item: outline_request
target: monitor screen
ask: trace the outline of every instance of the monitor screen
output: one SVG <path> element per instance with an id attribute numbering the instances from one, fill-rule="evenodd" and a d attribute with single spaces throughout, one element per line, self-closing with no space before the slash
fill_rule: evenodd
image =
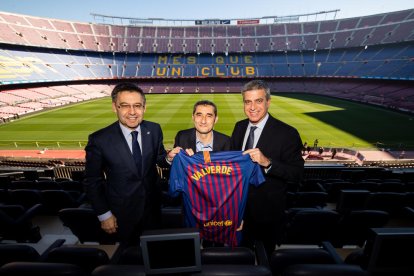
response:
<path id="1" fill-rule="evenodd" d="M 194 272 L 201 271 L 200 240 L 198 229 L 188 228 L 178 229 L 167 229 L 148 231 L 144 232 L 140 239 L 142 252 L 146 274 L 182 273 L 187 272 Z"/>
<path id="2" fill-rule="evenodd" d="M 370 256 L 367 270 L 372 273 L 394 273 L 394 275 L 407 275 L 404 273 L 409 273 L 409 275 L 414 275 L 414 267 L 412 251 L 414 247 L 414 228 L 373 228 L 371 234 L 372 234 L 368 240 L 365 249 L 370 252 L 365 252 Z"/>

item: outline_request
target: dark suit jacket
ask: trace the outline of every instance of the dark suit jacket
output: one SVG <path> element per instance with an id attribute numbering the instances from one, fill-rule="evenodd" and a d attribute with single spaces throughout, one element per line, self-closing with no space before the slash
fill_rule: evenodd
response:
<path id="1" fill-rule="evenodd" d="M 97 215 L 100 215 L 110 211 L 114 214 L 117 219 L 119 228 L 126 228 L 133 227 L 140 223 L 144 213 L 144 209 L 149 210 L 159 203 L 159 198 L 158 175 L 156 165 L 157 163 L 163 167 L 169 166 L 165 160 L 166 153 L 163 143 L 163 135 L 159 124 L 143 121 L 141 124 L 143 167 L 142 172 L 142 178 L 138 176 L 137 169 L 132 155 L 121 129 L 118 121 L 107 127 L 97 131 L 89 136 L 89 140 L 85 149 L 86 153 L 86 157 L 85 178 L 84 182 L 87 194 Z"/>
<path id="2" fill-rule="evenodd" d="M 190 129 L 182 130 L 178 132 L 175 138 L 174 148 L 175 147 L 179 146 L 184 149 L 191 148 L 195 153 L 196 151 L 196 131 L 195 127 Z M 217 131 L 213 130 L 213 151 L 225 151 L 230 150 L 230 137 Z"/>
<path id="3" fill-rule="evenodd" d="M 258 141 L 257 146 L 265 156 L 272 159 L 272 166 L 270 170 L 264 174 L 266 181 L 261 185 L 257 187 L 249 187 L 249 193 L 246 211 L 246 218 L 251 218 L 258 223 L 263 223 L 276 222 L 281 220 L 285 209 L 285 204 L 288 181 L 299 181 L 302 176 L 304 168 L 304 161 L 301 154 L 302 144 L 300 137 L 296 129 L 269 115 L 269 117 Z M 249 121 L 246 119 L 236 123 L 231 137 L 232 147 L 233 150 L 242 150 L 244 136 L 248 126 Z"/>

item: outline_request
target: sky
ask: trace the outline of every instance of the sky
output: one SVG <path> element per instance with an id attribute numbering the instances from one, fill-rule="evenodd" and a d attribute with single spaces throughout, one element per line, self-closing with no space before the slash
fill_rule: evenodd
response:
<path id="1" fill-rule="evenodd" d="M 0 11 L 75 21 L 88 22 L 95 22 L 91 13 L 125 17 L 142 18 L 187 19 L 225 19 L 258 18 L 265 16 L 281 16 L 303 14 L 340 9 L 335 19 L 353 17 L 395 11 L 414 8 L 414 0 L 344 0 L 340 1 L 330 0 L 298 0 L 292 1 L 286 0 L 282 1 L 272 0 L 233 0 L 229 1 L 223 0 L 142 0 L 36 0 L 0 0 Z M 317 18 L 322 21 L 325 18 Z"/>

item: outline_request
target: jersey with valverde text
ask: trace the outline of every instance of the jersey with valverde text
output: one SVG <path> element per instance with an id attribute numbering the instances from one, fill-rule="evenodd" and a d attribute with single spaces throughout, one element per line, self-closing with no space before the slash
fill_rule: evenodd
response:
<path id="1" fill-rule="evenodd" d="M 182 149 L 174 158 L 170 172 L 169 189 L 170 195 L 176 196 L 182 193 L 183 195 L 185 219 L 187 227 L 197 227 L 200 231 L 200 237 L 206 240 L 223 243 L 233 246 L 238 246 L 238 238 L 236 232 L 242 221 L 246 203 L 249 184 L 257 186 L 265 181 L 263 174 L 258 164 L 252 162 L 249 155 L 243 155 L 241 151 L 203 152 L 199 152 L 192 156 L 188 156 Z"/>

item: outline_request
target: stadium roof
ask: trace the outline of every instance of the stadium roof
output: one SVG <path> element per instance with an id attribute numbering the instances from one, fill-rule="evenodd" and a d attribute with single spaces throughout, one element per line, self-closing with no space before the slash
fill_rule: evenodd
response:
<path id="1" fill-rule="evenodd" d="M 368 15 L 384 13 L 414 8 L 412 0 L 366 0 L 362 1 L 358 0 L 337 1 L 323 0 L 308 1 L 308 0 L 285 1 L 263 0 L 253 2 L 249 0 L 229 0 L 225 1 L 219 0 L 202 1 L 198 0 L 150 1 L 118 0 L 119 1 L 85 0 L 57 1 L 53 0 L 31 1 L 23 1 L 2 1 L 1 11 L 54 19 L 68 20 L 78 22 L 92 22 L 91 13 L 124 17 L 143 18 L 176 18 L 183 19 L 194 18 L 198 19 L 211 18 L 216 19 L 260 17 L 270 15 L 281 16 L 302 14 L 339 9 L 336 19 L 343 18 L 359 17 Z"/>
<path id="2" fill-rule="evenodd" d="M 238 18 L 209 18 L 205 19 L 201 18 L 195 19 L 175 19 L 153 18 L 146 18 L 124 17 L 91 13 L 94 19 L 95 23 L 119 25 L 134 25 L 139 26 L 143 25 L 170 26 L 217 25 L 237 25 L 260 24 L 287 23 L 316 21 L 336 19 L 337 14 L 341 9 L 334 9 L 336 10 L 322 11 L 311 13 L 282 16 L 266 16 L 260 17 Z"/>

